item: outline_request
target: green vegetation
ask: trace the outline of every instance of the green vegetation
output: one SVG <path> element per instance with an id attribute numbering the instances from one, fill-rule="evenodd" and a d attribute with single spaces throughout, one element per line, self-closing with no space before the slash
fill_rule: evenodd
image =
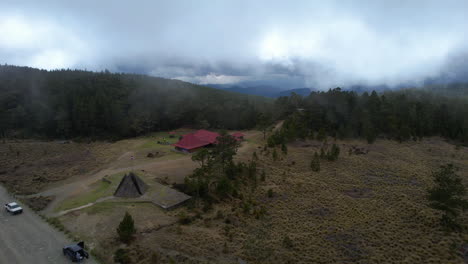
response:
<path id="1" fill-rule="evenodd" d="M 113 74 L 107 71 L 98 73 L 86 71 L 68 70 L 45 71 L 31 68 L 2 65 L 0 69 L 0 137 L 36 137 L 61 138 L 82 137 L 115 139 L 186 126 L 232 129 L 242 129 L 256 126 L 257 116 L 271 106 L 270 100 L 265 98 L 228 92 L 179 81 L 132 74 Z"/>
<path id="2" fill-rule="evenodd" d="M 66 229 L 62 222 L 56 217 L 46 217 L 45 219 L 48 223 L 56 228 L 61 231 L 64 232 Z"/>
<path id="3" fill-rule="evenodd" d="M 293 248 L 294 245 L 292 240 L 288 237 L 290 236 L 285 236 L 283 240 L 283 245 L 284 247 L 289 249 Z"/>
<path id="4" fill-rule="evenodd" d="M 193 196 L 197 199 L 202 198 L 208 203 L 225 199 L 239 196 L 243 190 L 242 186 L 255 188 L 257 183 L 257 167 L 254 159 L 247 163 L 240 162 L 235 163 L 233 159 L 237 152 L 239 146 L 239 142 L 225 132 L 221 132 L 221 136 L 217 138 L 218 142 L 212 149 L 204 149 L 199 151 L 192 156 L 192 159 L 200 164 L 200 167 L 195 169 L 192 175 L 185 178 L 185 183 L 183 191 Z"/>
<path id="5" fill-rule="evenodd" d="M 111 183 L 101 180 L 96 182 L 90 186 L 91 190 L 82 194 L 70 198 L 64 201 L 55 208 L 56 213 L 57 212 L 71 209 L 91 203 L 95 202 L 99 199 L 107 196 L 111 196 L 117 187 L 120 181 L 124 174 L 123 173 L 119 173 L 106 178 L 111 181 Z"/>
<path id="6" fill-rule="evenodd" d="M 320 170 L 320 158 L 317 152 L 316 153 L 315 151 L 314 156 L 311 162 L 311 167 L 312 171 L 317 172 L 321 171 Z"/>
<path id="7" fill-rule="evenodd" d="M 327 151 L 325 155 L 328 161 L 334 161 L 338 159 L 340 153 L 340 149 L 337 144 L 333 144 L 331 148 L 331 150 Z"/>
<path id="8" fill-rule="evenodd" d="M 129 255 L 128 250 L 121 248 L 118 248 L 114 254 L 114 260 L 116 263 L 125 264 L 129 264 L 131 263 L 131 259 Z"/>
<path id="9" fill-rule="evenodd" d="M 273 151 L 272 156 L 273 160 L 276 161 L 278 160 L 278 155 L 276 149 L 276 147 Z"/>
<path id="10" fill-rule="evenodd" d="M 468 145 L 468 101 L 464 98 L 449 97 L 423 90 L 403 90 L 386 92 L 379 95 L 377 92 L 358 94 L 352 91 L 344 91 L 338 88 L 323 92 L 312 92 L 307 98 L 294 94 L 289 97 L 279 97 L 275 103 L 275 119 L 285 119 L 281 129 L 272 134 L 268 140 L 268 145 L 272 147 L 298 138 L 302 139 L 311 138 L 317 133 L 316 139 L 323 142 L 328 135 L 337 138 L 363 138 L 372 144 L 378 136 L 400 141 L 415 140 L 429 136 L 440 136 L 463 143 Z M 298 112 L 298 108 L 304 109 Z"/>
<path id="11" fill-rule="evenodd" d="M 136 232 L 135 226 L 134 225 L 134 221 L 131 215 L 127 212 L 126 212 L 124 217 L 122 221 L 120 223 L 117 229 L 117 231 L 120 241 L 124 242 L 125 243 L 130 243 L 133 238 L 133 236 Z"/>
<path id="12" fill-rule="evenodd" d="M 288 150 L 286 144 L 282 143 L 281 146 L 282 153 L 285 155 L 287 155 Z"/>
<path id="13" fill-rule="evenodd" d="M 465 196 L 467 192 L 465 187 L 463 186 L 462 179 L 456 174 L 454 164 L 448 164 L 440 167 L 440 169 L 433 173 L 435 183 L 434 187 L 428 190 L 428 198 L 430 202 L 430 206 L 435 209 L 442 211 L 441 225 L 450 230 L 458 230 L 463 227 L 456 221 L 462 211 L 468 209 L 468 200 L 466 200 Z"/>

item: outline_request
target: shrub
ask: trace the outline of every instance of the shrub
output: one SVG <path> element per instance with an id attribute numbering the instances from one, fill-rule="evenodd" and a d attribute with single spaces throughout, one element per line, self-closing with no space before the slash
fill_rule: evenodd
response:
<path id="1" fill-rule="evenodd" d="M 116 263 L 125 264 L 129 264 L 131 263 L 131 259 L 129 255 L 128 256 L 128 251 L 125 249 L 121 248 L 117 250 L 116 251 L 114 254 L 114 260 Z"/>
<path id="2" fill-rule="evenodd" d="M 293 241 L 287 236 L 285 236 L 283 240 L 283 246 L 286 248 L 292 248 L 293 246 Z"/>
<path id="3" fill-rule="evenodd" d="M 285 156 L 286 154 L 287 156 L 288 151 L 287 147 L 283 142 L 281 146 L 281 150 Z"/>
<path id="4" fill-rule="evenodd" d="M 218 195 L 223 198 L 227 197 L 231 195 L 234 189 L 234 187 L 231 182 L 227 177 L 222 177 L 219 181 L 216 186 L 216 190 Z"/>
<path id="5" fill-rule="evenodd" d="M 127 212 L 126 212 L 124 217 L 122 221 L 120 223 L 117 229 L 117 231 L 120 241 L 124 242 L 125 243 L 129 243 L 132 239 L 136 231 L 134 224 L 134 221 L 131 215 Z"/>
<path id="6" fill-rule="evenodd" d="M 178 220 L 179 224 L 186 225 L 190 224 L 193 220 L 193 219 L 184 212 L 182 212 L 178 215 L 179 219 Z"/>
<path id="7" fill-rule="evenodd" d="M 222 210 L 218 210 L 216 214 L 216 219 L 220 219 L 224 218 L 224 214 Z"/>
<path id="8" fill-rule="evenodd" d="M 314 156 L 311 162 L 311 167 L 312 171 L 317 172 L 321 171 L 320 170 L 320 160 L 319 156 L 317 152 L 316 153 L 315 151 Z"/>
<path id="9" fill-rule="evenodd" d="M 278 155 L 276 149 L 274 149 L 273 152 L 272 156 L 274 161 L 277 161 L 278 157 Z"/>
<path id="10" fill-rule="evenodd" d="M 156 264 L 160 262 L 161 258 L 160 256 L 157 252 L 153 252 L 151 256 L 151 262 L 152 264 Z"/>
<path id="11" fill-rule="evenodd" d="M 268 197 L 271 198 L 273 197 L 274 193 L 272 189 L 269 189 L 267 193 Z"/>
<path id="12" fill-rule="evenodd" d="M 227 254 L 229 252 L 228 249 L 227 244 L 225 241 L 222 252 L 225 254 Z"/>
<path id="13" fill-rule="evenodd" d="M 250 213 L 252 206 L 250 202 L 249 201 L 245 201 L 247 202 L 244 202 L 242 206 L 243 210 L 244 213 L 246 214 Z"/>
<path id="14" fill-rule="evenodd" d="M 62 232 L 66 230 L 65 227 L 57 217 L 49 217 L 51 218 L 46 218 L 46 221 L 53 226 L 59 230 L 62 231 Z"/>
<path id="15" fill-rule="evenodd" d="M 205 211 L 205 213 L 210 211 L 213 207 L 212 204 L 213 203 L 209 200 L 205 202 L 203 207 L 202 209 L 204 213 Z"/>
<path id="16" fill-rule="evenodd" d="M 320 158 L 323 159 L 324 159 L 326 155 L 325 154 L 324 148 L 322 147 L 321 146 L 320 153 Z"/>
<path id="17" fill-rule="evenodd" d="M 327 151 L 327 159 L 330 161 L 334 161 L 338 159 L 340 152 L 340 147 L 335 144 L 333 144 L 331 149 L 328 153 Z"/>
<path id="18" fill-rule="evenodd" d="M 324 128 L 320 128 L 317 135 L 316 139 L 319 141 L 323 141 L 325 140 L 327 136 Z"/>

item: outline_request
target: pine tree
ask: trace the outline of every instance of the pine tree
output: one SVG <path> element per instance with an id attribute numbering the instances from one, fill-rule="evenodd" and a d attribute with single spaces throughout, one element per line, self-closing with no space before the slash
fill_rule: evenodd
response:
<path id="1" fill-rule="evenodd" d="M 436 185 L 428 190 L 428 198 L 430 202 L 430 206 L 435 209 L 440 210 L 443 212 L 441 220 L 441 224 L 445 227 L 451 230 L 456 230 L 462 227 L 457 221 L 457 217 L 459 216 L 461 211 L 468 209 L 468 201 L 464 198 L 467 192 L 465 187 L 463 185 L 461 177 L 456 174 L 454 164 L 448 164 L 440 167 L 440 169 L 432 174 Z"/>
<path id="2" fill-rule="evenodd" d="M 272 156 L 274 161 L 277 161 L 278 157 L 278 155 L 276 149 L 276 147 L 273 151 L 273 152 Z"/>
<path id="3" fill-rule="evenodd" d="M 317 140 L 319 141 L 323 141 L 325 140 L 327 136 L 324 128 L 320 128 L 317 135 Z"/>
<path id="4" fill-rule="evenodd" d="M 326 156 L 325 151 L 323 147 L 321 147 L 320 152 L 320 157 L 321 159 L 325 159 Z"/>
<path id="5" fill-rule="evenodd" d="M 340 153 L 340 149 L 338 145 L 334 144 L 333 143 L 331 150 L 327 152 L 326 156 L 329 161 L 334 161 L 338 159 Z"/>
<path id="6" fill-rule="evenodd" d="M 320 170 L 320 158 L 317 152 L 316 153 L 315 151 L 314 156 L 311 162 L 311 167 L 312 171 L 317 172 L 321 171 Z"/>
<path id="7" fill-rule="evenodd" d="M 122 221 L 120 223 L 117 229 L 117 232 L 120 240 L 125 243 L 129 243 L 132 239 L 136 231 L 134 224 L 134 221 L 131 215 L 127 212 L 126 212 L 124 217 Z"/>
<path id="8" fill-rule="evenodd" d="M 281 149 L 284 155 L 287 155 L 288 150 L 286 145 L 283 143 L 282 142 Z"/>

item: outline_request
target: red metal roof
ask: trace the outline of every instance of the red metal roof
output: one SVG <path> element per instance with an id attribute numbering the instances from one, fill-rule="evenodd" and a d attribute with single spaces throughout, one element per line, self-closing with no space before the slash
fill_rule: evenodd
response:
<path id="1" fill-rule="evenodd" d="M 198 138 L 202 140 L 207 141 L 214 144 L 215 142 L 216 144 L 217 139 L 220 135 L 219 133 L 213 132 L 206 130 L 197 130 L 193 135 Z"/>
<path id="2" fill-rule="evenodd" d="M 218 133 L 205 130 L 198 130 L 198 131 L 184 135 L 183 135 L 182 139 L 177 142 L 177 143 L 173 145 L 180 148 L 188 149 L 192 149 L 216 143 L 216 138 L 221 135 L 218 134 Z"/>
<path id="3" fill-rule="evenodd" d="M 192 149 L 204 146 L 210 144 L 210 142 L 202 140 L 194 136 L 196 135 L 193 134 L 186 134 L 188 135 L 184 135 L 182 139 L 177 142 L 174 146 L 185 149 Z"/>

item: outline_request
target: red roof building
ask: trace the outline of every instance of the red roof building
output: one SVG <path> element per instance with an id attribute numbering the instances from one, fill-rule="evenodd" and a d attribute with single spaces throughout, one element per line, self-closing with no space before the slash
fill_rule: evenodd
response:
<path id="1" fill-rule="evenodd" d="M 175 148 L 178 150 L 186 152 L 192 152 L 199 148 L 211 145 L 216 143 L 216 139 L 220 136 L 218 133 L 205 130 L 199 130 L 195 132 L 187 134 L 182 136 L 182 139 L 178 142 L 174 144 Z"/>

